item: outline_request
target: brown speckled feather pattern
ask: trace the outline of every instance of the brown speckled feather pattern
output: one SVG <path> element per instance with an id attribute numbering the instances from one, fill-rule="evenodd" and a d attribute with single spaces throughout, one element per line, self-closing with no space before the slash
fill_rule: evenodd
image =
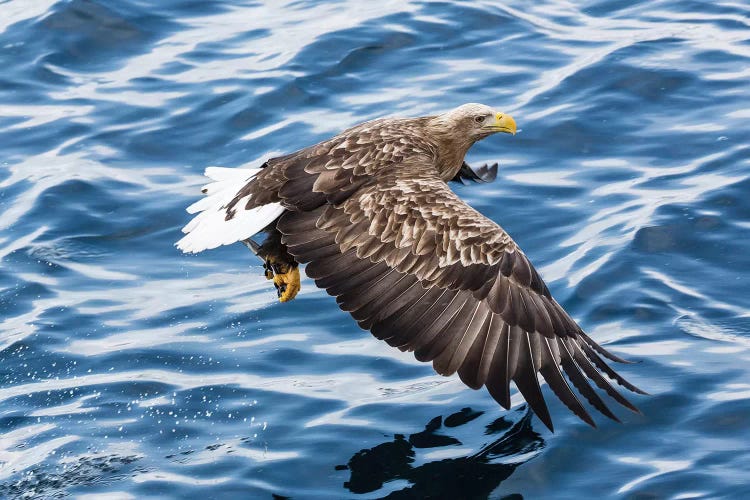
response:
<path id="1" fill-rule="evenodd" d="M 509 409 L 511 380 L 538 416 L 551 429 L 552 423 L 537 377 L 540 372 L 558 399 L 588 424 L 595 424 L 567 381 L 591 404 L 604 415 L 617 419 L 591 385 L 591 381 L 625 407 L 637 411 L 615 388 L 611 380 L 635 392 L 641 392 L 610 368 L 602 358 L 623 362 L 591 340 L 552 297 L 543 280 L 517 245 L 501 227 L 460 200 L 445 183 L 457 175 L 469 144 L 452 143 L 427 130 L 429 118 L 398 120 L 381 120 L 357 126 L 327 141 L 285 157 L 268 160 L 265 170 L 246 185 L 227 208 L 228 219 L 235 210 L 247 209 L 270 202 L 280 202 L 287 210 L 276 223 L 289 252 L 301 263 L 307 263 L 306 272 L 367 330 L 402 351 L 413 351 L 419 361 L 431 361 L 436 371 L 444 376 L 456 373 L 471 388 L 485 387 L 502 406 Z M 245 207 L 236 205 L 248 195 L 253 195 Z"/>

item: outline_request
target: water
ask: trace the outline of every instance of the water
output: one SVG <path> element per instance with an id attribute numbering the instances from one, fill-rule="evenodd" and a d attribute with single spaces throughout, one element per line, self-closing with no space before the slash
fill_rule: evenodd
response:
<path id="1" fill-rule="evenodd" d="M 736 498 L 750 495 L 750 325 L 748 321 L 750 230 L 750 7 L 744 2 L 540 2 L 430 2 L 372 1 L 306 2 L 7 0 L 0 2 L 0 481 L 1 497 L 118 496 L 122 498 L 174 497 L 415 498 Z M 173 249 L 208 165 L 238 166 L 317 142 L 355 123 L 386 115 L 424 115 L 472 101 L 484 102 L 514 115 L 522 131 L 515 137 L 492 137 L 470 151 L 470 162 L 500 161 L 500 176 L 493 185 L 456 187 L 461 196 L 509 230 L 540 270 L 558 299 L 594 337 L 617 353 L 643 362 L 622 369 L 627 378 L 653 395 L 633 398 L 645 415 L 619 412 L 623 425 L 600 418 L 594 431 L 549 397 L 557 431 L 551 435 L 515 395 L 516 408 L 504 413 L 484 391 L 472 391 L 370 337 L 307 279 L 297 300 L 281 305 L 250 254 L 239 245 L 187 257 Z"/>

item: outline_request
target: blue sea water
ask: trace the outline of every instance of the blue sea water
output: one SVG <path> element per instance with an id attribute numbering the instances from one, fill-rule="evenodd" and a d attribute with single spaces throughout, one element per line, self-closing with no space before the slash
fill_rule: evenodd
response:
<path id="1" fill-rule="evenodd" d="M 750 149 L 750 5 L 740 1 L 392 1 L 3 0 L 0 8 L 0 497 L 221 498 L 747 498 L 750 494 Z M 189 217 L 183 209 L 198 198 L 206 165 L 239 166 L 304 147 L 362 121 L 387 115 L 416 116 L 442 111 L 466 102 L 482 102 L 513 114 L 521 130 L 516 136 L 491 137 L 469 151 L 470 163 L 500 162 L 496 183 L 455 187 L 462 197 L 508 230 L 536 265 L 557 298 L 597 341 L 639 363 L 619 369 L 652 396 L 633 396 L 643 415 L 619 411 L 622 425 L 598 417 L 598 430 L 586 426 L 548 394 L 557 432 L 551 434 L 514 395 L 515 409 L 504 412 L 485 391 L 472 391 L 369 336 L 306 278 L 299 298 L 282 305 L 249 252 L 239 244 L 192 256 L 181 255 L 173 246 Z"/>

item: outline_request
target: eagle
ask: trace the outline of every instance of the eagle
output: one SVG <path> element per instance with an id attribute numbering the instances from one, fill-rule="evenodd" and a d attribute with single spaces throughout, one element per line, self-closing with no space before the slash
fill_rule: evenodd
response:
<path id="1" fill-rule="evenodd" d="M 306 264 L 305 273 L 357 321 L 360 327 L 402 351 L 411 351 L 419 362 L 432 362 L 435 372 L 445 376 L 457 373 L 463 383 L 474 390 L 484 386 L 498 403 L 509 410 L 512 381 L 540 420 L 553 432 L 553 423 L 540 386 L 539 373 L 552 391 L 573 413 L 595 428 L 596 424 L 570 384 L 602 415 L 620 421 L 593 387 L 592 382 L 618 403 L 636 413 L 640 411 L 615 388 L 616 383 L 636 393 L 646 394 L 619 375 L 604 360 L 628 363 L 594 342 L 559 304 L 525 254 L 503 228 L 462 201 L 448 186 L 447 181 L 492 181 L 497 174 L 497 164 L 474 170 L 463 160 L 473 144 L 496 133 L 516 134 L 514 118 L 483 104 L 468 103 L 442 114 L 413 118 L 382 118 L 356 125 L 323 142 L 266 161 L 258 169 L 207 168 L 206 175 L 214 180 L 202 189 L 206 196 L 186 209 L 197 215 L 182 229 L 186 235 L 175 245 L 184 252 L 193 253 L 241 241 L 263 260 L 265 277 L 274 281 L 280 302 L 290 302 L 300 290 L 299 264 Z"/>

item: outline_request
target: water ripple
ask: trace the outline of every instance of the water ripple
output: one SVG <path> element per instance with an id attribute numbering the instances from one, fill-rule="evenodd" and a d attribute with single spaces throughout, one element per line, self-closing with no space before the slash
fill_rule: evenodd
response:
<path id="1" fill-rule="evenodd" d="M 743 2 L 630 2 L 553 0 L 536 3 L 478 1 L 204 2 L 169 0 L 151 6 L 137 0 L 108 3 L 97 0 L 36 1 L 6 0 L 0 18 L 0 163 L 0 497 L 182 497 L 199 493 L 212 497 L 395 498 L 455 497 L 740 498 L 747 492 L 748 363 L 750 356 L 747 298 L 749 183 L 750 9 Z M 499 180 L 493 185 L 456 187 L 459 194 L 511 232 L 548 281 L 558 300 L 604 345 L 641 363 L 625 368 L 628 377 L 654 395 L 637 400 L 643 416 L 622 414 L 623 425 L 605 422 L 591 431 L 553 401 L 558 431 L 549 435 L 513 396 L 514 411 L 504 412 L 482 391 L 470 391 L 360 331 L 310 279 L 294 303 L 280 304 L 246 249 L 230 247 L 195 256 L 178 255 L 173 246 L 209 165 L 241 166 L 300 148 L 361 121 L 379 116 L 428 114 L 471 100 L 495 105 L 515 115 L 521 131 L 511 140 L 487 140 L 471 150 L 470 162 L 500 161 Z"/>

